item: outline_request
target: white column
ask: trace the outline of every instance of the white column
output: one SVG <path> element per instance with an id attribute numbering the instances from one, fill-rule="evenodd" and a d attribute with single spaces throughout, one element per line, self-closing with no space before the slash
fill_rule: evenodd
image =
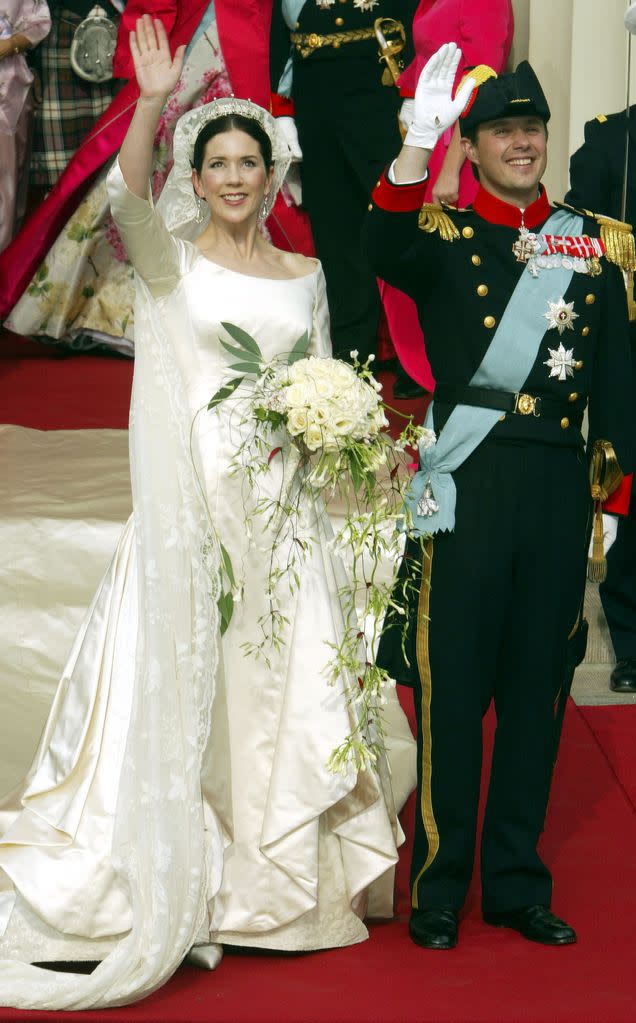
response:
<path id="1" fill-rule="evenodd" d="M 515 35 L 510 63 L 513 68 L 520 60 L 529 59 L 542 84 L 552 111 L 550 126 L 549 159 L 545 180 L 549 195 L 554 199 L 560 199 L 569 187 L 569 157 L 582 143 L 584 123 L 598 114 L 607 114 L 624 108 L 626 99 L 627 33 L 622 22 L 627 0 L 513 0 L 515 19 Z M 636 43 L 633 43 L 631 99 L 636 103 Z"/>

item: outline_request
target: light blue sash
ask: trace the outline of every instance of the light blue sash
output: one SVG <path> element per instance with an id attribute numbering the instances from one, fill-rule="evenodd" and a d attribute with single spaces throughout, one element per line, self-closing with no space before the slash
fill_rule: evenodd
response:
<path id="1" fill-rule="evenodd" d="M 543 271 L 534 278 L 526 267 L 519 280 L 484 358 L 470 382 L 472 386 L 518 392 L 530 373 L 546 330 L 544 315 L 550 301 L 555 302 L 565 295 L 574 271 L 560 266 Z M 484 439 L 501 416 L 501 411 L 463 405 L 457 405 L 441 430 L 435 446 L 420 452 L 420 468 L 413 478 L 404 502 L 412 513 L 414 535 L 424 535 L 455 528 L 456 489 L 451 473 L 458 468 Z M 542 229 L 542 234 L 567 235 L 581 235 L 583 218 L 560 209 L 552 215 Z M 417 507 L 429 482 L 439 510 L 426 517 L 417 514 Z M 424 424 L 433 430 L 433 405 L 431 401 Z"/>
<path id="2" fill-rule="evenodd" d="M 294 28 L 304 7 L 307 0 L 282 0 L 282 13 L 285 21 L 290 30 Z M 292 93 L 293 71 L 293 65 L 291 55 L 287 61 L 278 84 L 275 91 L 280 95 L 290 97 Z"/>
<path id="3" fill-rule="evenodd" d="M 290 29 L 294 28 L 301 12 L 305 5 L 306 0 L 282 0 L 282 11 L 285 22 Z"/>

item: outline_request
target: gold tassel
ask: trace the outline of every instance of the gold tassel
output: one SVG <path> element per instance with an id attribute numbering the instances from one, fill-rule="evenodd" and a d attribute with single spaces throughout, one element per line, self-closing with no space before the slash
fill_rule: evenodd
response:
<path id="1" fill-rule="evenodd" d="M 495 70 L 491 67 L 485 64 L 481 64 L 466 71 L 459 83 L 458 87 L 455 91 L 456 96 L 469 77 L 474 80 L 476 88 L 480 87 L 484 83 L 491 78 L 497 78 L 498 76 Z"/>
<path id="2" fill-rule="evenodd" d="M 599 439 L 594 444 L 590 466 L 590 477 L 591 495 L 594 502 L 594 516 L 592 554 L 588 559 L 587 577 L 593 582 L 602 582 L 606 579 L 607 567 L 604 551 L 603 522 L 603 504 L 622 482 L 623 476 L 615 451 L 611 442 Z"/>
<path id="3" fill-rule="evenodd" d="M 624 272 L 633 272 L 636 268 L 636 248 L 631 225 L 623 222 L 599 215 L 595 215 L 597 222 L 600 226 L 600 236 L 606 250 L 607 259 L 621 268 Z"/>
<path id="4" fill-rule="evenodd" d="M 588 558 L 587 576 L 590 581 L 597 583 L 605 581 L 607 570 L 607 564 L 604 551 L 604 540 L 602 502 L 596 502 L 594 509 L 593 537 L 592 548 L 592 554 Z"/>
<path id="5" fill-rule="evenodd" d="M 428 233 L 432 233 L 439 232 L 441 238 L 445 241 L 451 242 L 460 237 L 460 232 L 449 215 L 444 211 L 441 205 L 432 203 L 424 203 L 419 214 L 418 224 L 419 228 Z"/>
<path id="6" fill-rule="evenodd" d="M 624 274 L 626 291 L 627 295 L 628 313 L 630 322 L 636 322 L 636 302 L 634 296 L 634 275 L 633 271 L 626 271 Z"/>

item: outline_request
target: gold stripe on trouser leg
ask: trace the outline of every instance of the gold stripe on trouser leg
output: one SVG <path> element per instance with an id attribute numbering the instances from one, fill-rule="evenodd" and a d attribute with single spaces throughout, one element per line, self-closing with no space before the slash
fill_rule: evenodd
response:
<path id="1" fill-rule="evenodd" d="M 416 656 L 421 688 L 421 720 L 422 742 L 421 783 L 420 813 L 428 844 L 428 853 L 425 863 L 414 881 L 412 889 L 412 907 L 418 910 L 418 883 L 433 861 L 439 849 L 439 835 L 432 806 L 432 763 L 431 756 L 432 744 L 430 710 L 432 688 L 429 649 L 429 622 L 430 586 L 433 552 L 433 538 L 428 538 L 424 545 L 421 582 L 418 605 L 416 641 Z"/>

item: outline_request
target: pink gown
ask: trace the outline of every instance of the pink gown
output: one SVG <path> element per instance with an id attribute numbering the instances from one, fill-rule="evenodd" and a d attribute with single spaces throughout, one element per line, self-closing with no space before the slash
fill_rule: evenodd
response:
<path id="1" fill-rule="evenodd" d="M 405 97 L 413 96 L 422 68 L 443 43 L 454 41 L 463 50 L 457 76 L 458 83 L 467 68 L 480 64 L 488 64 L 499 74 L 505 68 L 513 38 L 514 22 L 511 0 L 421 0 L 413 21 L 413 40 L 416 56 L 399 80 L 400 93 Z M 400 361 L 409 374 L 428 390 L 434 390 L 434 380 L 425 353 L 423 336 L 412 299 L 381 282 L 381 293 L 394 345 Z M 429 181 L 425 201 L 432 202 L 432 191 L 443 164 L 452 135 L 450 129 L 437 144 L 429 163 Z M 479 187 L 467 160 L 461 168 L 458 204 L 461 208 L 471 203 Z"/>
<path id="2" fill-rule="evenodd" d="M 26 189 L 20 185 L 25 181 L 24 166 L 28 149 L 29 122 L 32 108 L 31 93 L 33 75 L 23 54 L 11 54 L 0 61 L 0 252 L 10 242 L 24 212 Z M 41 0 L 4 0 L 0 14 L 0 39 L 6 39 L 18 33 L 27 37 L 33 47 L 46 37 L 50 29 L 51 19 L 47 4 Z"/>

